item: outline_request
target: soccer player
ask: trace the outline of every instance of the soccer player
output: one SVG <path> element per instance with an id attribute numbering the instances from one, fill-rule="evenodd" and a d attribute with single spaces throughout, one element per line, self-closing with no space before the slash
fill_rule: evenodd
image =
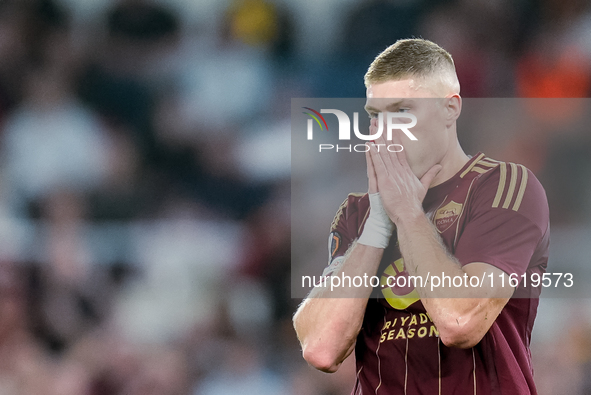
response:
<path id="1" fill-rule="evenodd" d="M 334 287 L 317 284 L 295 314 L 294 324 L 306 361 L 319 370 L 333 373 L 354 350 L 356 361 L 356 384 L 352 394 L 536 394 L 529 345 L 541 287 L 533 287 L 529 280 L 543 274 L 547 266 L 549 235 L 549 212 L 544 190 L 533 174 L 522 165 L 494 160 L 481 153 L 468 157 L 457 140 L 456 121 L 461 111 L 460 87 L 451 55 L 435 43 L 422 39 L 409 39 L 396 42 L 374 60 L 365 76 L 367 97 L 366 109 L 372 117 L 370 133 L 376 134 L 380 112 L 401 112 L 414 114 L 418 121 L 411 131 L 418 141 L 394 134 L 391 139 L 405 147 L 400 153 L 383 149 L 392 142 L 377 138 L 366 154 L 369 189 L 367 194 L 350 194 L 337 211 L 330 232 L 330 262 L 323 274 L 327 276 L 380 277 L 380 286 Z"/>

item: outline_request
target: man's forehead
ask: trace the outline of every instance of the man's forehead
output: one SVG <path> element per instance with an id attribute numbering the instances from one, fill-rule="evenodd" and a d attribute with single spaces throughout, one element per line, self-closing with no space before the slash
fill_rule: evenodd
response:
<path id="1" fill-rule="evenodd" d="M 406 79 L 385 81 L 368 85 L 366 92 L 367 99 L 390 99 L 430 97 L 434 97 L 431 91 L 426 85 L 426 81 L 416 78 L 408 78 Z"/>
<path id="2" fill-rule="evenodd" d="M 367 87 L 367 99 L 388 99 L 413 97 L 416 92 L 417 83 L 414 79 L 408 78 L 410 79 L 396 80 L 391 80 L 383 82 L 371 84 Z"/>

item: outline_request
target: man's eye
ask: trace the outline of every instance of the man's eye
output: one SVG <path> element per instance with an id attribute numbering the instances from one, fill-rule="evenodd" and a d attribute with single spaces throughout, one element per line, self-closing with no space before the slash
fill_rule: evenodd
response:
<path id="1" fill-rule="evenodd" d="M 379 113 L 371 112 L 372 113 L 368 113 L 368 116 L 370 119 L 374 119 L 378 117 Z"/>
<path id="2" fill-rule="evenodd" d="M 410 109 L 408 108 L 401 108 L 397 110 L 397 112 L 406 113 L 410 111 Z"/>

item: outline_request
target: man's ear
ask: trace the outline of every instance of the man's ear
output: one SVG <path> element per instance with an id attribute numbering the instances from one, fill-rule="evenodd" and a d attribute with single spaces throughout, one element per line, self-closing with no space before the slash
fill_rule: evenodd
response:
<path id="1" fill-rule="evenodd" d="M 456 93 L 446 97 L 445 102 L 447 117 L 446 118 L 448 127 L 452 125 L 457 120 L 460 115 L 462 106 L 462 100 L 460 95 Z"/>

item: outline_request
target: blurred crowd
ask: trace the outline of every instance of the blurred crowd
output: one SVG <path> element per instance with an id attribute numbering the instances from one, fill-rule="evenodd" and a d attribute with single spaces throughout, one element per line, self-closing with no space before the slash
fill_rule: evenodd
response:
<path id="1" fill-rule="evenodd" d="M 316 372 L 304 363 L 290 320 L 299 302 L 290 296 L 290 164 L 290 97 L 364 97 L 363 72 L 376 54 L 399 38 L 418 36 L 434 40 L 453 53 L 464 97 L 587 97 L 591 92 L 591 7 L 586 0 L 327 0 L 318 2 L 257 0 L 107 0 L 4 0 L 0 2 L 0 395 L 165 395 L 272 394 L 325 395 L 348 394 L 353 382 L 351 358 L 334 376 Z M 530 153 L 525 163 L 539 171 L 555 210 L 551 221 L 568 226 L 587 224 L 590 219 L 591 133 L 582 129 L 563 138 L 558 151 L 554 135 L 547 133 L 531 148 L 531 131 L 516 137 L 505 159 Z M 571 365 L 573 394 L 591 390 L 582 373 L 591 363 L 591 343 L 580 333 Z M 552 177 L 554 166 L 577 167 L 572 178 Z M 466 143 L 481 150 L 477 136 Z"/>

